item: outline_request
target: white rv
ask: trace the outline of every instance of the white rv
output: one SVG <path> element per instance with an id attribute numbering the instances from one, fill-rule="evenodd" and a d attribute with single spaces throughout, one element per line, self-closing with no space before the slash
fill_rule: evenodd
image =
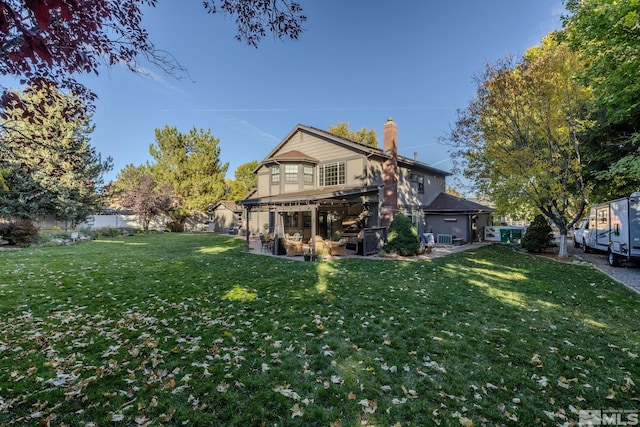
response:
<path id="1" fill-rule="evenodd" d="M 596 250 L 608 253 L 608 263 L 612 266 L 619 266 L 622 261 L 640 260 L 640 192 L 635 192 L 629 197 L 610 201 L 599 204 L 591 208 L 588 227 L 584 234 L 584 241 L 583 246 L 585 251 Z"/>

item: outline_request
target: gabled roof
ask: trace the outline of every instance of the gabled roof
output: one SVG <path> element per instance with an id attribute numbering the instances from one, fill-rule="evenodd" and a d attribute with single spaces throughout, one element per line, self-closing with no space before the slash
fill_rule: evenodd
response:
<path id="1" fill-rule="evenodd" d="M 443 192 L 438 195 L 429 206 L 425 209 L 425 213 L 489 213 L 494 211 L 494 209 L 465 199 L 459 198 L 453 195 Z"/>
<path id="2" fill-rule="evenodd" d="M 317 163 L 318 160 L 307 155 L 297 150 L 294 150 L 279 154 L 269 159 L 270 160 L 276 160 L 280 161 L 284 160 L 289 161 L 305 161 L 311 163 Z"/>
<path id="3" fill-rule="evenodd" d="M 243 209 L 242 205 L 239 204 L 234 201 L 228 200 L 221 200 L 210 208 L 209 210 L 212 211 L 216 210 L 219 207 L 223 207 L 235 212 L 240 211 L 244 210 Z"/>
<path id="4" fill-rule="evenodd" d="M 379 148 L 366 145 L 335 135 L 329 132 L 314 127 L 298 124 L 265 158 L 261 164 L 267 163 L 271 160 L 277 160 L 281 159 L 292 160 L 306 160 L 312 162 L 317 162 L 317 160 L 305 154 L 295 150 L 283 153 L 278 153 L 292 137 L 299 132 L 303 132 L 314 135 L 320 138 L 349 148 L 354 151 L 358 152 L 370 157 L 378 157 L 382 159 L 389 159 L 391 154 Z M 398 165 L 413 168 L 418 168 L 437 175 L 449 176 L 451 173 L 438 169 L 427 164 L 404 156 L 398 155 Z M 288 156 L 301 156 L 298 158 L 292 158 Z"/>

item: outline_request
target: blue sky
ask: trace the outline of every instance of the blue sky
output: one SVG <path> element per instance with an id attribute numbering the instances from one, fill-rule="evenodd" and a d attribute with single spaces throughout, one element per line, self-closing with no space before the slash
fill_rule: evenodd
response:
<path id="1" fill-rule="evenodd" d="M 236 41 L 234 24 L 229 17 L 206 15 L 199 1 L 161 0 L 156 8 L 146 11 L 143 23 L 157 47 L 171 52 L 189 72 L 190 78 L 177 80 L 152 67 L 150 77 L 139 76 L 119 66 L 102 70 L 98 77 L 88 76 L 81 79 L 99 95 L 94 121 L 96 129 L 90 140 L 101 154 L 114 158 L 114 171 L 105 176 L 108 182 L 127 164 L 139 165 L 151 160 L 147 149 L 154 141 L 154 129 L 170 125 L 186 133 L 193 127 L 211 130 L 212 135 L 220 140 L 221 160 L 229 163 L 228 177 L 232 178 L 236 168 L 245 162 L 263 159 L 298 123 L 324 129 L 341 122 L 348 122 L 351 129 L 374 129 L 381 140 L 383 123 L 390 117 L 398 124 L 399 154 L 411 157 L 417 152 L 419 160 L 444 170 L 451 170 L 449 147 L 438 143 L 456 120 L 456 109 L 464 107 L 474 95 L 473 75 L 479 73 L 487 61 L 493 62 L 506 55 L 521 55 L 526 49 L 539 43 L 544 35 L 560 27 L 560 16 L 564 11 L 561 0 L 408 0 L 395 2 L 363 0 L 300 0 L 306 15 L 305 31 L 298 41 L 280 41 L 269 36 L 255 49 Z"/>

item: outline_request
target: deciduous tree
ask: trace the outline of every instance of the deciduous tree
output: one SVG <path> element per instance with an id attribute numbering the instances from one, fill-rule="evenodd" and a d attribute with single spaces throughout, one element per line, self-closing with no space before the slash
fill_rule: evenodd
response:
<path id="1" fill-rule="evenodd" d="M 594 201 L 626 196 L 640 187 L 640 81 L 637 77 L 640 73 L 640 3 L 636 0 L 621 1 L 615 0 L 566 0 L 566 8 L 572 14 L 564 19 L 564 33 L 571 46 L 579 53 L 585 65 L 580 74 L 583 83 L 592 87 L 594 94 L 592 109 L 597 123 L 583 139 L 586 144 L 586 152 L 589 162 L 589 171 L 596 179 L 597 186 L 594 190 Z"/>
<path id="2" fill-rule="evenodd" d="M 379 143 L 376 134 L 375 130 L 369 130 L 363 127 L 362 129 L 355 131 L 350 131 L 348 122 L 340 122 L 335 126 L 330 125 L 328 128 L 328 132 L 341 137 L 366 145 L 373 147 L 378 147 Z"/>
<path id="3" fill-rule="evenodd" d="M 118 174 L 112 186 L 114 195 L 122 207 L 130 209 L 139 216 L 141 222 L 144 230 L 148 230 L 150 222 L 158 215 L 162 214 L 166 214 L 170 215 L 176 206 L 176 200 L 173 194 L 173 189 L 171 185 L 166 183 L 162 184 L 158 183 L 155 177 L 151 172 L 149 166 L 136 166 L 129 164 L 124 167 Z"/>
<path id="4" fill-rule="evenodd" d="M 24 83 L 34 79 L 43 79 L 55 83 L 58 87 L 71 90 L 88 102 L 95 96 L 74 78 L 81 73 L 97 73 L 100 65 L 124 64 L 133 71 L 139 72 L 141 59 L 147 60 L 173 75 L 184 75 L 185 71 L 171 55 L 156 48 L 142 25 L 143 7 L 154 7 L 158 0 L 0 0 L 0 74 L 21 77 Z M 299 4 L 289 0 L 209 0 L 201 2 L 207 12 L 228 15 L 235 19 L 238 30 L 236 38 L 254 47 L 269 32 L 278 37 L 297 39 L 302 30 L 301 25 L 306 19 Z M 7 105 L 17 99 L 6 91 L 2 105 Z"/>
<path id="5" fill-rule="evenodd" d="M 477 77 L 477 94 L 467 107 L 459 111 L 459 117 L 448 139 L 456 146 L 455 159 L 465 167 L 465 174 L 475 182 L 480 192 L 489 195 L 496 205 L 505 209 L 527 205 L 533 206 L 553 222 L 560 231 L 562 238 L 560 256 L 566 256 L 566 232 L 582 217 L 585 207 L 588 188 L 583 176 L 580 142 L 576 136 L 588 125 L 580 117 L 586 103 L 590 98 L 590 91 L 571 77 L 581 68 L 579 60 L 566 44 L 558 42 L 553 34 L 545 38 L 540 46 L 529 49 L 520 62 L 506 60 L 487 65 L 483 75 Z"/>
<path id="6" fill-rule="evenodd" d="M 228 198 L 237 201 L 245 197 L 251 190 L 257 186 L 257 177 L 254 172 L 258 166 L 259 162 L 255 160 L 239 165 L 234 174 L 234 180 L 229 181 L 229 188 L 230 192 Z"/>

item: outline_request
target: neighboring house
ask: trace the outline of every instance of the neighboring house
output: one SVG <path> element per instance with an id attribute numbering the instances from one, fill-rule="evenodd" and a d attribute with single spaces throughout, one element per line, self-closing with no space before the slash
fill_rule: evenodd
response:
<path id="1" fill-rule="evenodd" d="M 243 206 L 233 201 L 226 200 L 222 200 L 210 208 L 209 213 L 209 231 L 220 232 L 226 233 L 230 232 L 234 233 L 241 228 L 242 222 Z"/>
<path id="2" fill-rule="evenodd" d="M 346 139 L 313 127 L 298 125 L 269 153 L 256 169 L 258 186 L 240 203 L 246 210 L 244 226 L 253 234 L 266 231 L 278 237 L 299 232 L 305 240 L 315 235 L 334 240 L 346 237 L 364 239 L 364 254 L 377 252 L 395 213 L 402 212 L 409 216 L 420 233 L 431 231 L 438 233 L 438 228 L 443 226 L 443 232 L 450 233 L 451 229 L 446 221 L 436 221 L 435 213 L 426 210 L 445 189 L 445 179 L 449 173 L 416 160 L 398 155 L 398 138 L 397 125 L 389 118 L 383 129 L 383 149 L 375 148 Z M 468 242 L 472 233 L 456 233 Z M 464 208 L 460 214 L 469 215 Z"/>

